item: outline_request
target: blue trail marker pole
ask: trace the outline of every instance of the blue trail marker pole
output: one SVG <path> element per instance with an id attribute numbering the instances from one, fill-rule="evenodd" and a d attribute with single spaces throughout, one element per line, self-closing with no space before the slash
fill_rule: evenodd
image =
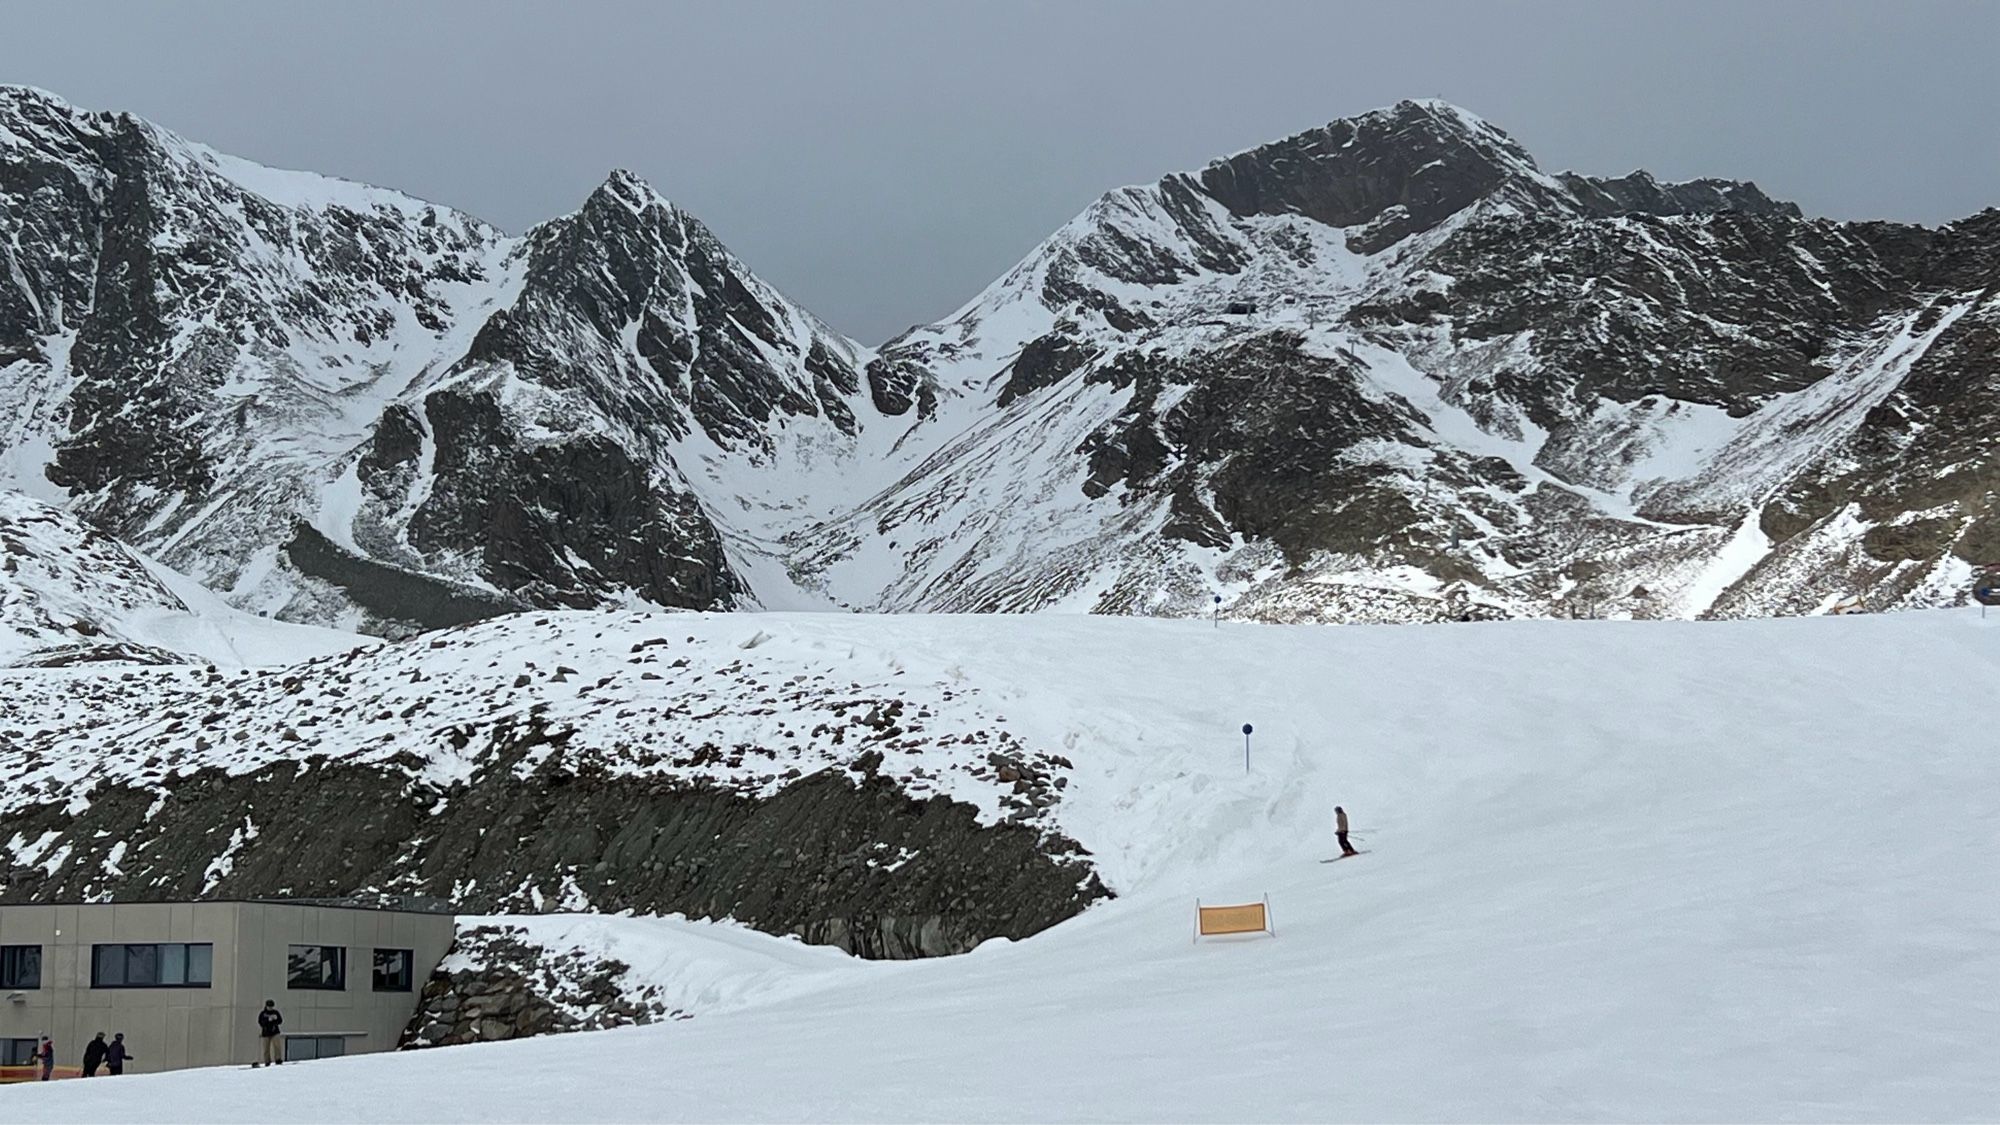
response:
<path id="1" fill-rule="evenodd" d="M 1245 762 L 1246 776 L 1250 769 L 1250 737 L 1253 732 L 1253 726 L 1247 723 L 1242 726 L 1242 732 L 1245 738 Z"/>
<path id="2" fill-rule="evenodd" d="M 1213 596 L 1214 608 L 1213 615 L 1215 627 L 1219 629 L 1219 616 L 1220 610 L 1223 600 L 1222 596 L 1218 594 Z"/>
<path id="3" fill-rule="evenodd" d="M 1985 619 L 1987 606 L 2000 605 L 2000 564 L 1989 563 L 1975 567 L 1973 596 L 1981 606 L 1981 618 Z"/>

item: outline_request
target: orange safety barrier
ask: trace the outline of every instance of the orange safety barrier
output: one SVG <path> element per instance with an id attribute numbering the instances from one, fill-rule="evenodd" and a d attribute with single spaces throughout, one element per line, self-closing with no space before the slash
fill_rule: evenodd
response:
<path id="1" fill-rule="evenodd" d="M 0 1066 L 0 1084 L 34 1081 L 39 1081 L 41 1069 L 38 1063 L 32 1065 Z M 83 1074 L 80 1067 L 58 1065 L 53 1068 L 52 1079 L 80 1078 Z"/>
<path id="2" fill-rule="evenodd" d="M 1195 940 L 1202 936 L 1254 933 L 1268 933 L 1275 937 L 1275 930 L 1271 923 L 1268 895 L 1263 901 L 1241 905 L 1207 906 L 1197 900 L 1197 924 Z"/>

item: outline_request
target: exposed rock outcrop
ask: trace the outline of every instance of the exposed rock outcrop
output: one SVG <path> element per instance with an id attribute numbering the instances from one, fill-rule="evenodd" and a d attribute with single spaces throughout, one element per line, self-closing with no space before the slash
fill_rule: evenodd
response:
<path id="1" fill-rule="evenodd" d="M 416 1011 L 401 1040 L 402 1049 L 446 1046 L 642 1024 L 692 1017 L 661 1000 L 656 987 L 627 980 L 631 967 L 617 960 L 597 958 L 581 950 L 555 951 L 529 941 L 520 927 L 481 926 L 459 931 L 450 954 L 423 986 Z"/>
<path id="2" fill-rule="evenodd" d="M 763 801 L 673 781 L 609 780 L 546 766 L 517 776 L 518 755 L 503 752 L 459 789 L 431 789 L 399 771 L 355 766 L 277 767 L 237 778 L 204 771 L 169 784 L 164 792 L 97 788 L 86 811 L 71 814 L 67 802 L 25 806 L 8 817 L 9 830 L 32 840 L 50 834 L 69 853 L 51 875 L 1 895 L 0 901 L 61 901 L 114 894 L 119 901 L 278 896 L 349 897 L 380 890 L 439 897 L 470 913 L 531 912 L 569 897 L 594 909 L 726 918 L 873 958 L 910 958 L 963 952 L 992 937 L 1023 938 L 1074 915 L 1105 894 L 1071 844 L 1019 825 L 980 826 L 972 809 L 943 798 L 914 801 L 889 780 L 810 774 Z M 517 752 L 550 735 L 523 731 Z M 116 863 L 109 856 L 115 841 L 126 845 Z"/>
<path id="3" fill-rule="evenodd" d="M 1069 761 L 1025 744 L 964 685 L 916 681 L 890 668 L 863 684 L 848 656 L 835 666 L 819 650 L 665 635 L 674 619 L 578 613 L 507 619 L 269 673 L 187 669 L 70 679 L 65 699 L 1 691 L 0 853 L 35 875 L 0 891 L 0 901 L 426 895 L 476 913 L 587 909 L 723 918 L 879 959 L 957 954 L 993 937 L 1023 938 L 1074 915 L 1105 894 L 1085 851 L 1058 826 Z"/>

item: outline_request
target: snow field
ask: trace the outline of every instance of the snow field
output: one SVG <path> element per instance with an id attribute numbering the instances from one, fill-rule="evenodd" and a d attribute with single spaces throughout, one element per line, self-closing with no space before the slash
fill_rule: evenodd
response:
<path id="1" fill-rule="evenodd" d="M 833 947 L 780 939 L 733 922 L 694 921 L 679 915 L 665 917 L 574 913 L 462 916 L 456 921 L 460 933 L 485 926 L 504 927 L 516 938 L 557 955 L 576 951 L 597 959 L 615 959 L 629 966 L 621 984 L 628 993 L 647 991 L 672 1009 L 706 1013 L 725 1012 L 815 990 L 876 963 L 860 961 Z M 449 954 L 441 968 L 450 971 L 472 966 Z"/>
<path id="2" fill-rule="evenodd" d="M 1990 1118 L 2000 1094 L 1990 1049 L 2000 1020 L 2000 772 L 1984 730 L 2000 635 L 1965 610 L 1903 615 L 1714 623 L 1554 622 L 1340 629 L 1057 617 L 676 616 L 691 633 L 770 634 L 757 654 L 848 652 L 855 663 L 891 661 L 912 680 L 964 677 L 1029 745 L 1050 746 L 1076 763 L 1056 821 L 1093 851 L 1118 898 L 1037 937 L 935 962 L 859 963 L 732 927 L 640 919 L 533 922 L 627 950 L 648 975 L 680 976 L 691 1021 L 552 1039 L 339 1060 L 265 1073 L 210 1071 L 4 1091 L 0 1100 L 25 1120 L 273 1120 L 496 1120 L 1941 1120 Z M 1193 901 L 1250 901 L 1269 894 L 1278 936 L 1190 941 Z M 1329 866 L 1333 804 L 1347 807 L 1370 855 Z M 1247 777 L 1238 726 L 1257 725 Z"/>
<path id="3" fill-rule="evenodd" d="M 0 549 L 4 549 L 5 565 L 0 568 L 0 664 L 34 660 L 61 653 L 123 645 L 159 650 L 158 655 L 236 668 L 292 662 L 345 651 L 370 641 L 352 634 L 260 618 L 235 608 L 194 580 L 168 568 L 93 529 L 82 520 L 22 493 L 0 489 Z"/>

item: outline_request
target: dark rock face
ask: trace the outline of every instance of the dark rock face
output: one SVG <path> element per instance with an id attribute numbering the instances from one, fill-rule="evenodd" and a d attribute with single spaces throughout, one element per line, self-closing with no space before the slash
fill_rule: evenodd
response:
<path id="1" fill-rule="evenodd" d="M 386 891 L 436 896 L 471 912 L 534 911 L 532 888 L 575 887 L 596 910 L 719 916 L 877 959 L 960 953 L 991 937 L 1023 938 L 1074 915 L 1106 893 L 1072 844 L 1017 825 L 981 827 L 971 808 L 942 798 L 913 801 L 886 779 L 828 773 L 807 775 L 765 801 L 682 784 L 571 772 L 555 758 L 516 776 L 524 753 L 564 736 L 530 727 L 500 734 L 509 748 L 462 785 L 440 790 L 395 769 L 303 762 L 232 777 L 210 769 L 171 782 L 158 809 L 153 791 L 99 789 L 86 812 L 71 815 L 66 801 L 27 808 L 8 820 L 16 832 L 55 832 L 75 850 L 49 878 L 0 892 L 0 901 L 59 901 L 109 893 L 121 901 L 270 896 L 340 897 Z M 235 826 L 258 825 L 220 873 L 210 864 Z M 119 839 L 129 844 L 121 874 L 107 883 L 105 849 Z M 912 855 L 892 872 L 870 861 L 886 847 Z"/>
<path id="2" fill-rule="evenodd" d="M 1971 217 L 1938 229 L 1925 247 L 1925 251 L 1917 260 L 1917 278 L 1925 285 L 1948 290 L 1980 289 L 1991 286 L 2000 275 L 2000 208 L 1989 208 Z"/>
<path id="3" fill-rule="evenodd" d="M 160 197 L 174 190 L 171 174 L 154 161 L 135 122 L 117 120 L 102 140 L 102 156 L 111 187 L 101 201 L 102 215 L 116 219 L 96 225 L 96 287 L 69 358 L 78 383 L 69 400 L 71 440 L 60 447 L 48 479 L 64 488 L 103 493 L 99 515 L 108 528 L 123 533 L 140 514 L 128 493 L 142 487 L 201 496 L 214 481 L 209 459 L 199 443 L 189 441 L 201 399 L 219 383 L 233 343 L 208 331 L 181 355 L 169 355 L 165 343 L 195 300 L 176 306 L 163 291 L 172 287 L 168 274 L 190 267 L 205 270 L 221 263 L 229 251 L 219 231 L 203 223 L 171 258 L 157 249 L 176 219 Z M 155 370 L 168 377 L 135 386 L 130 372 Z"/>
<path id="4" fill-rule="evenodd" d="M 1582 205 L 1602 215 L 1641 214 L 1656 216 L 1696 215 L 1732 212 L 1799 219 L 1804 216 L 1795 204 L 1770 198 L 1753 183 L 1706 179 L 1664 185 L 1642 170 L 1617 178 L 1586 177 L 1567 172 L 1559 178 Z"/>
<path id="5" fill-rule="evenodd" d="M 1504 217 L 1469 225 L 1439 251 L 1436 267 L 1456 279 L 1449 304 L 1400 318 L 1420 324 L 1449 320 L 1467 342 L 1533 331 L 1533 352 L 1542 362 L 1538 379 L 1497 381 L 1485 392 L 1518 405 L 1538 424 L 1553 429 L 1575 412 L 1571 404 L 1602 398 L 1625 403 L 1650 395 L 1723 407 L 1739 417 L 1779 394 L 1800 390 L 1826 376 L 1828 355 L 1836 337 L 1903 300 L 1893 271 L 1837 225 L 1730 212 L 1694 224 L 1635 215 L 1616 223 L 1582 223 L 1544 217 Z M 1532 259 L 1515 252 L 1524 243 L 1545 248 Z"/>
<path id="6" fill-rule="evenodd" d="M 447 901 L 467 913 L 617 910 L 722 918 L 877 958 L 958 953 L 994 936 L 1025 937 L 1073 915 L 1106 894 L 1088 854 L 1059 827 L 1072 762 L 1026 743 L 961 680 L 859 672 L 845 657 L 775 640 L 739 617 L 590 612 L 528 614 L 340 652 L 276 670 L 199 667 L 66 678 L 60 698 L 21 676 L 0 702 L 0 807 L 23 878 L 0 877 L 14 900 L 148 901 L 213 897 L 420 897 Z"/>
<path id="7" fill-rule="evenodd" d="M 1130 405 L 1115 425 L 1092 435 L 1083 448 L 1093 471 L 1087 488 L 1103 490 L 1118 482 L 1132 495 L 1171 494 L 1174 517 L 1164 534 L 1209 547 L 1228 544 L 1231 533 L 1270 541 L 1295 560 L 1319 550 L 1363 552 L 1383 546 L 1411 524 L 1413 514 L 1398 491 L 1373 487 L 1380 468 L 1343 461 L 1340 453 L 1363 441 L 1381 439 L 1421 446 L 1415 414 L 1364 395 L 1355 364 L 1305 353 L 1298 337 L 1264 336 L 1230 349 L 1175 359 L 1125 354 L 1090 378 L 1135 388 Z M 1163 412 L 1156 406 L 1163 389 L 1174 383 L 1194 388 Z"/>
<path id="8" fill-rule="evenodd" d="M 520 440 L 494 394 L 451 388 L 431 393 L 422 404 L 433 451 L 429 491 L 408 521 L 408 542 L 422 560 L 476 548 L 479 574 L 519 599 L 517 605 L 589 608 L 628 589 L 660 604 L 705 607 L 726 605 L 741 590 L 724 557 L 716 531 L 691 495 L 654 476 L 625 447 L 601 434 L 583 434 L 561 441 L 530 444 Z M 386 415 L 359 468 L 365 485 L 386 501 L 406 493 L 420 468 L 412 415 L 407 411 Z"/>
<path id="9" fill-rule="evenodd" d="M 3 253 L 20 283 L 0 288 L 0 366 L 21 359 L 46 359 L 44 337 L 58 331 L 75 310 L 89 310 L 96 281 L 101 201 L 90 182 L 69 173 L 65 161 L 90 153 L 101 143 L 96 122 L 80 123 L 72 119 L 67 107 L 29 91 L 21 91 L 12 98 L 12 120 L 20 122 L 22 134 L 44 137 L 49 158 L 11 147 L 0 159 L 0 196 L 19 203 L 0 212 L 0 226 L 9 236 Z"/>
<path id="10" fill-rule="evenodd" d="M 1549 198 L 1555 194 L 1538 182 L 1521 179 L 1522 170 L 1533 170 L 1533 160 L 1506 135 L 1460 118 L 1452 108 L 1434 103 L 1402 102 L 1393 109 L 1338 122 L 1216 162 L 1200 173 L 1203 188 L 1237 215 L 1297 213 L 1332 227 L 1353 227 L 1387 217 L 1391 220 L 1355 247 L 1363 252 L 1375 252 L 1407 235 L 1426 230 L 1503 186 L 1517 186 L 1528 195 Z"/>
<path id="11" fill-rule="evenodd" d="M 883 357 L 872 361 L 866 367 L 868 389 L 875 409 L 886 416 L 896 417 L 906 415 L 915 407 L 918 419 L 931 416 L 935 409 L 935 387 L 920 366 Z"/>
<path id="12" fill-rule="evenodd" d="M 997 405 L 1004 407 L 1022 395 L 1055 384 L 1090 363 L 1097 356 L 1097 349 L 1088 344 L 1053 333 L 1036 339 L 1025 346 L 1011 368 L 1008 380 L 1000 394 Z"/>
<path id="13" fill-rule="evenodd" d="M 529 608 L 525 603 L 502 598 L 474 588 L 458 586 L 427 574 L 406 570 L 348 552 L 308 524 L 300 524 L 284 548 L 286 558 L 301 574 L 332 584 L 386 627 L 385 631 L 401 635 L 473 622 Z"/>

